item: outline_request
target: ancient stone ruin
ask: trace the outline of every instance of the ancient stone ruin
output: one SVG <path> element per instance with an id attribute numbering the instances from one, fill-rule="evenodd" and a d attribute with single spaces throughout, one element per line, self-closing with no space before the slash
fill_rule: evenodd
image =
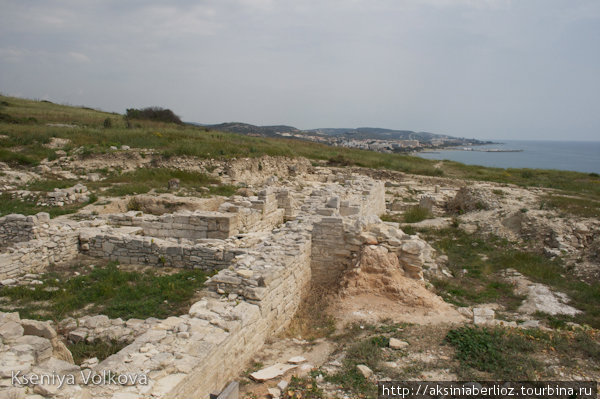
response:
<path id="1" fill-rule="evenodd" d="M 43 271 L 50 265 L 69 262 L 79 256 L 115 260 L 122 264 L 218 270 L 206 283 L 202 299 L 192 305 L 187 314 L 160 320 L 112 320 L 102 315 L 63 320 L 57 325 L 21 319 L 17 313 L 0 314 L 1 359 L 0 392 L 15 398 L 25 397 L 27 388 L 10 384 L 11 371 L 66 374 L 111 371 L 126 378 L 149 378 L 146 384 L 86 384 L 82 381 L 60 386 L 55 382 L 36 386 L 34 393 L 46 397 L 69 398 L 206 398 L 213 392 L 219 392 L 242 371 L 248 362 L 267 340 L 287 327 L 307 292 L 314 286 L 337 288 L 343 278 L 360 265 L 366 251 L 385 254 L 400 274 L 420 285 L 424 269 L 436 269 L 431 247 L 417 236 L 406 235 L 395 223 L 384 223 L 378 218 L 386 211 L 384 183 L 359 174 L 339 173 L 323 168 L 310 173 L 291 164 L 288 175 L 302 175 L 301 184 L 279 185 L 263 184 L 257 195 L 245 196 L 235 195 L 220 203 L 217 210 L 182 210 L 154 215 L 136 211 L 101 215 L 85 220 L 51 219 L 44 212 L 33 216 L 11 215 L 0 218 L 0 280 L 6 285 Z M 114 339 L 129 343 L 122 350 L 102 361 L 75 365 L 57 336 L 57 331 L 72 342 L 89 339 Z M 246 178 L 247 168 L 230 170 L 228 176 Z"/>

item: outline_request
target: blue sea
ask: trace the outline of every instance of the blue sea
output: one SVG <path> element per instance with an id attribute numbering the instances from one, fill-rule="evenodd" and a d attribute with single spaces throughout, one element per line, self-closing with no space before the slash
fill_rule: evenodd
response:
<path id="1" fill-rule="evenodd" d="M 491 152 L 448 150 L 441 150 L 436 153 L 421 152 L 417 155 L 428 159 L 457 161 L 466 164 L 505 168 L 532 168 L 566 170 L 590 173 L 591 172 L 600 173 L 600 141 L 591 142 L 573 141 L 527 141 L 505 140 L 491 140 L 500 144 L 496 144 L 481 146 L 473 146 L 473 150 L 482 149 L 522 150 L 522 152 Z"/>

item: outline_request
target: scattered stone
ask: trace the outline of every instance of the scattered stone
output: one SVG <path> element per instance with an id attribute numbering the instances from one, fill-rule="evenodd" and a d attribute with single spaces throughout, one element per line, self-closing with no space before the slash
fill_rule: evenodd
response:
<path id="1" fill-rule="evenodd" d="M 493 321 L 495 317 L 495 313 L 493 309 L 481 307 L 473 308 L 473 323 L 476 325 L 485 325 Z"/>
<path id="2" fill-rule="evenodd" d="M 277 388 L 283 391 L 287 388 L 288 384 L 288 381 L 284 380 L 282 380 L 277 384 Z"/>
<path id="3" fill-rule="evenodd" d="M 268 388 L 268 392 L 271 397 L 271 398 L 275 399 L 280 398 L 281 394 L 281 390 L 277 388 Z"/>
<path id="4" fill-rule="evenodd" d="M 256 372 L 249 375 L 254 380 L 260 382 L 266 381 L 280 376 L 284 374 L 288 371 L 298 366 L 295 365 L 288 365 L 280 363 L 277 363 L 273 365 Z"/>
<path id="5" fill-rule="evenodd" d="M 373 372 L 368 366 L 364 365 L 357 365 L 356 367 L 358 371 L 362 374 L 365 379 L 368 379 L 373 376 Z"/>
<path id="6" fill-rule="evenodd" d="M 292 364 L 296 364 L 297 365 L 306 362 L 306 358 L 305 358 L 302 356 L 297 356 L 290 358 L 288 361 L 288 363 Z"/>
<path id="7" fill-rule="evenodd" d="M 405 341 L 400 340 L 392 337 L 389 341 L 389 347 L 393 349 L 404 349 L 408 347 L 409 345 L 409 343 Z"/>

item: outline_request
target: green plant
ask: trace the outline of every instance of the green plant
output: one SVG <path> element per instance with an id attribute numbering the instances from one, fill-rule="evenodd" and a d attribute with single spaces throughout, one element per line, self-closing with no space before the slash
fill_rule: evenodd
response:
<path id="1" fill-rule="evenodd" d="M 139 201 L 138 201 L 136 197 L 131 197 L 127 204 L 127 210 L 130 211 L 141 211 L 141 205 Z"/>
<path id="2" fill-rule="evenodd" d="M 32 288 L 26 286 L 4 287 L 0 289 L 0 296 L 10 298 L 10 311 L 18 311 L 26 318 L 59 320 L 84 307 L 90 312 L 105 314 L 112 318 L 127 318 L 167 317 L 185 311 L 196 290 L 202 287 L 207 277 L 206 273 L 200 270 L 183 270 L 173 274 L 157 275 L 157 270 L 148 270 L 144 272 L 122 271 L 116 263 L 112 262 L 106 265 L 89 270 L 78 269 L 86 273 L 66 279 L 51 271 L 40 278 L 43 283 Z M 5 302 L 0 302 L 0 309 L 5 310 Z M 30 306 L 35 302 L 36 307 Z"/>
<path id="3" fill-rule="evenodd" d="M 530 341 L 523 335 L 499 328 L 483 328 L 466 326 L 448 332 L 446 339 L 456 350 L 456 356 L 462 367 L 468 367 L 479 371 L 491 373 L 495 378 L 504 379 L 520 379 L 527 380 L 535 377 L 535 372 L 543 367 L 529 355 L 536 350 Z"/>
<path id="4" fill-rule="evenodd" d="M 125 342 L 121 342 L 114 340 L 106 341 L 97 339 L 91 342 L 83 341 L 76 343 L 69 343 L 67 346 L 73 356 L 74 364 L 80 365 L 84 360 L 95 357 L 100 361 L 104 360 L 111 355 L 117 353 L 127 345 Z"/>
<path id="5" fill-rule="evenodd" d="M 403 215 L 403 219 L 405 223 L 416 223 L 432 217 L 431 211 L 425 208 L 418 206 L 413 206 L 406 210 Z"/>

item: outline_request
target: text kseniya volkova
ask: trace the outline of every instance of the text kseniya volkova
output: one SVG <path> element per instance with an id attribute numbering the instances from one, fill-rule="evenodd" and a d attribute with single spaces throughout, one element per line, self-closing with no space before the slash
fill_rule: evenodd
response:
<path id="1" fill-rule="evenodd" d="M 110 370 L 104 370 L 100 372 L 96 372 L 91 370 L 83 370 L 78 373 L 73 374 L 69 373 L 60 375 L 54 371 L 51 373 L 42 373 L 38 374 L 34 373 L 25 374 L 21 374 L 21 371 L 13 371 L 11 379 L 12 385 L 52 385 L 56 386 L 60 389 L 64 384 L 71 385 L 81 384 L 88 385 L 148 385 L 148 377 L 145 373 L 133 374 L 117 373 Z"/>

